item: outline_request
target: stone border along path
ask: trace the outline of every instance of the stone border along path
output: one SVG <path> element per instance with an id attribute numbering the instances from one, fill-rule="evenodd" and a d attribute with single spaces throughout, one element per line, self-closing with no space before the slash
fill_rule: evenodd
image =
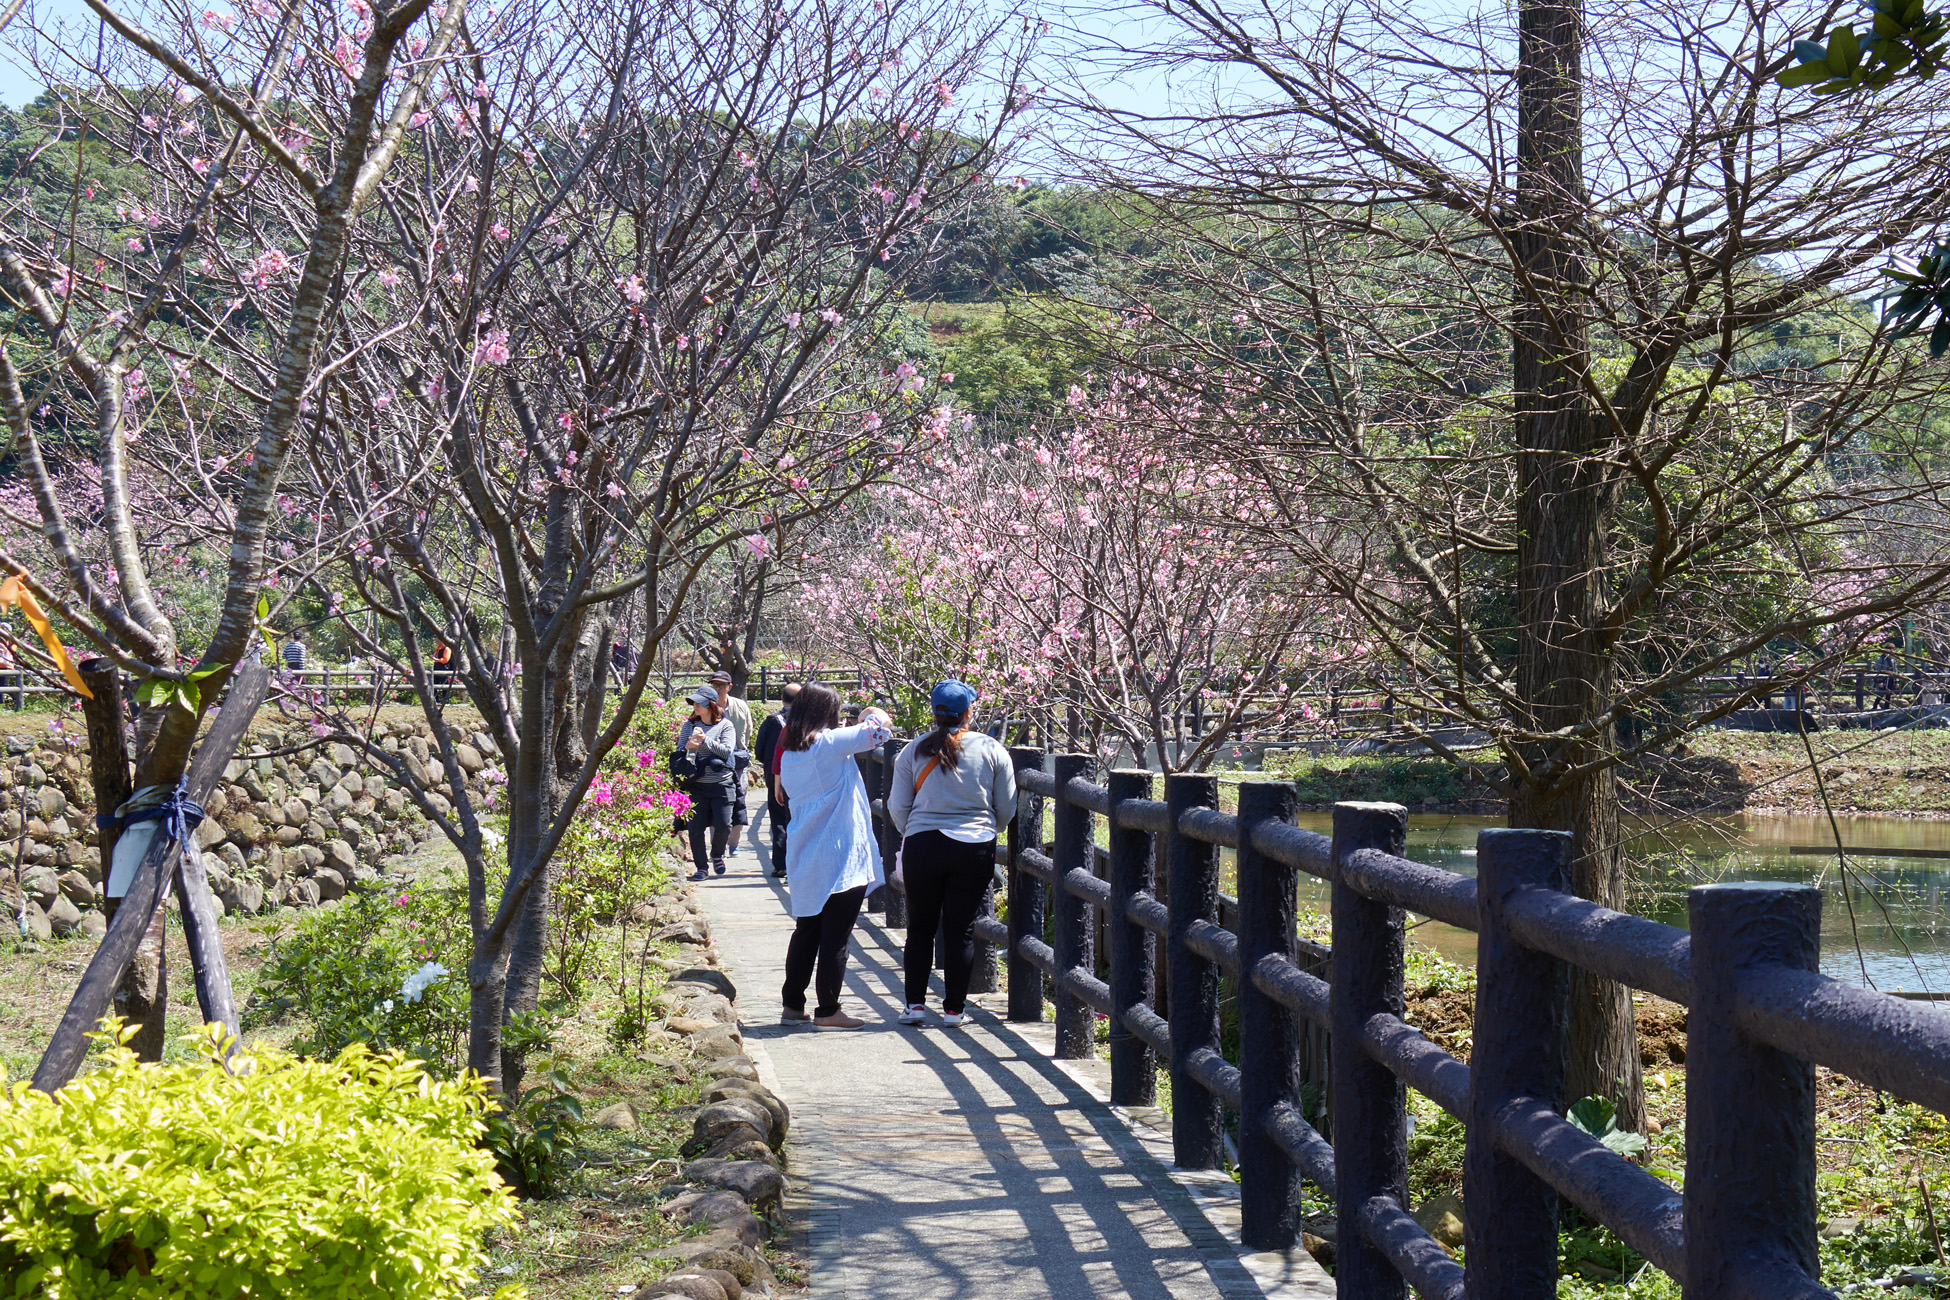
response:
<path id="1" fill-rule="evenodd" d="M 824 1031 L 778 1024 L 783 956 L 790 929 L 783 882 L 771 880 L 765 835 L 731 859 L 732 873 L 694 888 L 692 896 L 709 920 L 720 959 L 737 983 L 746 1054 L 793 1113 L 788 1170 L 806 1190 L 787 1199 L 805 1234 L 812 1295 L 822 1300 L 1127 1297 L 1145 1300 L 1327 1300 L 1334 1282 L 1305 1251 L 1248 1253 L 1239 1243 L 1237 1187 L 1226 1174 L 1175 1170 L 1161 1118 L 1107 1105 L 1108 1063 L 1054 1061 L 1052 1026 L 1007 1024 L 1004 994 L 972 998 L 973 1020 L 961 1031 L 897 1026 L 901 994 L 900 936 L 866 915 L 856 930 L 847 983 L 848 1009 L 869 1022 L 863 1031 Z"/>

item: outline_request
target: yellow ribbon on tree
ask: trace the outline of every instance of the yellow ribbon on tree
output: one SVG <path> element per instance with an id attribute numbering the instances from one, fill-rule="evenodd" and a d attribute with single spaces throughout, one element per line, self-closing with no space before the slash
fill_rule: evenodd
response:
<path id="1" fill-rule="evenodd" d="M 38 634 L 50 655 L 74 690 L 84 697 L 93 699 L 92 693 L 84 683 L 66 650 L 31 590 L 23 583 L 19 575 L 9 575 L 0 585 L 0 609 L 17 605 Z"/>

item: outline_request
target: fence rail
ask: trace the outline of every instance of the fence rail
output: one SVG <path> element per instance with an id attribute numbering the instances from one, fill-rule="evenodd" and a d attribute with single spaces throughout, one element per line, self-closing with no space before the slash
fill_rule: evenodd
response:
<path id="1" fill-rule="evenodd" d="M 1823 1298 L 1816 1247 L 1814 1065 L 1950 1113 L 1950 1017 L 1925 1005 L 1841 984 L 1818 973 L 1820 891 L 1808 885 L 1714 884 L 1690 891 L 1691 933 L 1594 904 L 1569 894 L 1571 837 L 1554 831 L 1482 830 L 1475 881 L 1403 858 L 1407 814 L 1398 804 L 1337 804 L 1330 838 L 1292 826 L 1295 793 L 1282 782 L 1243 784 L 1236 814 L 1220 812 L 1213 777 L 1168 775 L 1159 801 L 1152 773 L 1120 771 L 1093 785 L 1086 757 L 1013 749 L 1021 805 L 997 857 L 1006 870 L 1007 923 L 985 914 L 977 936 L 1005 957 L 1009 1019 L 1038 1022 L 1053 997 L 1059 1058 L 1091 1055 L 1096 1015 L 1109 1017 L 1112 1103 L 1137 1106 L 1154 1100 L 1157 1060 L 1169 1063 L 1175 1162 L 1190 1169 L 1222 1166 L 1226 1112 L 1236 1115 L 1244 1242 L 1256 1249 L 1289 1248 L 1300 1235 L 1302 1179 L 1336 1204 L 1338 1295 L 1359 1300 L 1396 1300 L 1410 1288 L 1430 1300 L 1540 1300 L 1556 1296 L 1559 1198 L 1569 1200 L 1679 1282 L 1687 1300 Z M 1618 1155 L 1563 1117 L 1570 977 L 1575 966 L 1689 1007 L 1685 1194 Z M 1415 912 L 1478 934 L 1476 1015 L 1467 1065 L 1404 1022 L 1405 913 Z M 1414 1087 L 1464 1124 L 1465 1271 L 1408 1213 L 1405 1087 Z M 1296 933 L 1300 873 L 1331 882 L 1332 952 L 1304 945 Z M 903 740 L 862 758 L 889 873 L 899 841 L 883 816 L 886 787 Z M 1221 1054 L 1221 981 L 1238 997 L 1238 1059 Z M 1220 896 L 1220 848 L 1235 852 L 1237 902 Z M 890 887 L 878 901 L 895 927 L 906 923 L 902 894 Z M 1306 1105 L 1307 1082 L 1326 1083 L 1326 1117 Z M 1054 802 L 1053 837 L 1041 842 L 1045 802 Z M 1094 846 L 1094 818 L 1106 821 L 1108 848 Z"/>

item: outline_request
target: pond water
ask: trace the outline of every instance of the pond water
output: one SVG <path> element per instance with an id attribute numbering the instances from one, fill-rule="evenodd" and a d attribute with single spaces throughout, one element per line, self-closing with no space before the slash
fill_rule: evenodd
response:
<path id="1" fill-rule="evenodd" d="M 1725 880 L 1771 880 L 1816 883 L 1822 887 L 1822 969 L 1833 978 L 1883 989 L 1950 993 L 1950 918 L 1944 913 L 1950 882 L 1950 858 L 1904 857 L 1903 850 L 1950 850 L 1950 822 L 1866 816 L 1836 818 L 1844 845 L 1888 851 L 1891 856 L 1851 857 L 1846 886 L 1834 857 L 1789 855 L 1788 846 L 1834 845 L 1836 838 L 1826 818 L 1812 815 L 1738 815 L 1626 825 L 1627 845 L 1636 879 L 1628 910 L 1683 928 L 1687 927 L 1687 891 L 1692 885 Z M 1504 823 L 1490 816 L 1414 815 L 1410 819 L 1406 857 L 1465 875 L 1474 876 L 1477 831 Z M 1454 961 L 1474 962 L 1474 935 L 1428 920 L 1413 932 Z M 1326 908 L 1326 883 L 1303 875 L 1302 900 Z M 1298 822 L 1307 829 L 1331 833 L 1331 814 L 1303 814 Z"/>

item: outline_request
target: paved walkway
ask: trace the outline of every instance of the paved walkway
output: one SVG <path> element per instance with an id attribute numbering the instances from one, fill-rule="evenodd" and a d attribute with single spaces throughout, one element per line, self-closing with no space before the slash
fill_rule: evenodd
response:
<path id="1" fill-rule="evenodd" d="M 973 1022 L 961 1031 L 896 1026 L 901 994 L 899 934 L 864 916 L 856 932 L 848 980 L 849 1009 L 870 1022 L 864 1031 L 836 1032 L 779 1025 L 779 988 L 790 925 L 782 882 L 772 881 L 763 847 L 735 855 L 731 873 L 696 890 L 738 994 L 749 1053 L 793 1112 L 792 1172 L 808 1180 L 800 1212 L 807 1224 L 813 1295 L 826 1300 L 1130 1297 L 1134 1300 L 1314 1300 L 1332 1296 L 1332 1283 L 1304 1252 L 1246 1254 L 1237 1246 L 1237 1190 L 1226 1175 L 1169 1170 L 1169 1145 L 1141 1121 L 1105 1104 L 1107 1073 L 1098 1062 L 1054 1062 L 1050 1027 L 1007 1024 L 1002 994 L 972 1000 Z"/>

